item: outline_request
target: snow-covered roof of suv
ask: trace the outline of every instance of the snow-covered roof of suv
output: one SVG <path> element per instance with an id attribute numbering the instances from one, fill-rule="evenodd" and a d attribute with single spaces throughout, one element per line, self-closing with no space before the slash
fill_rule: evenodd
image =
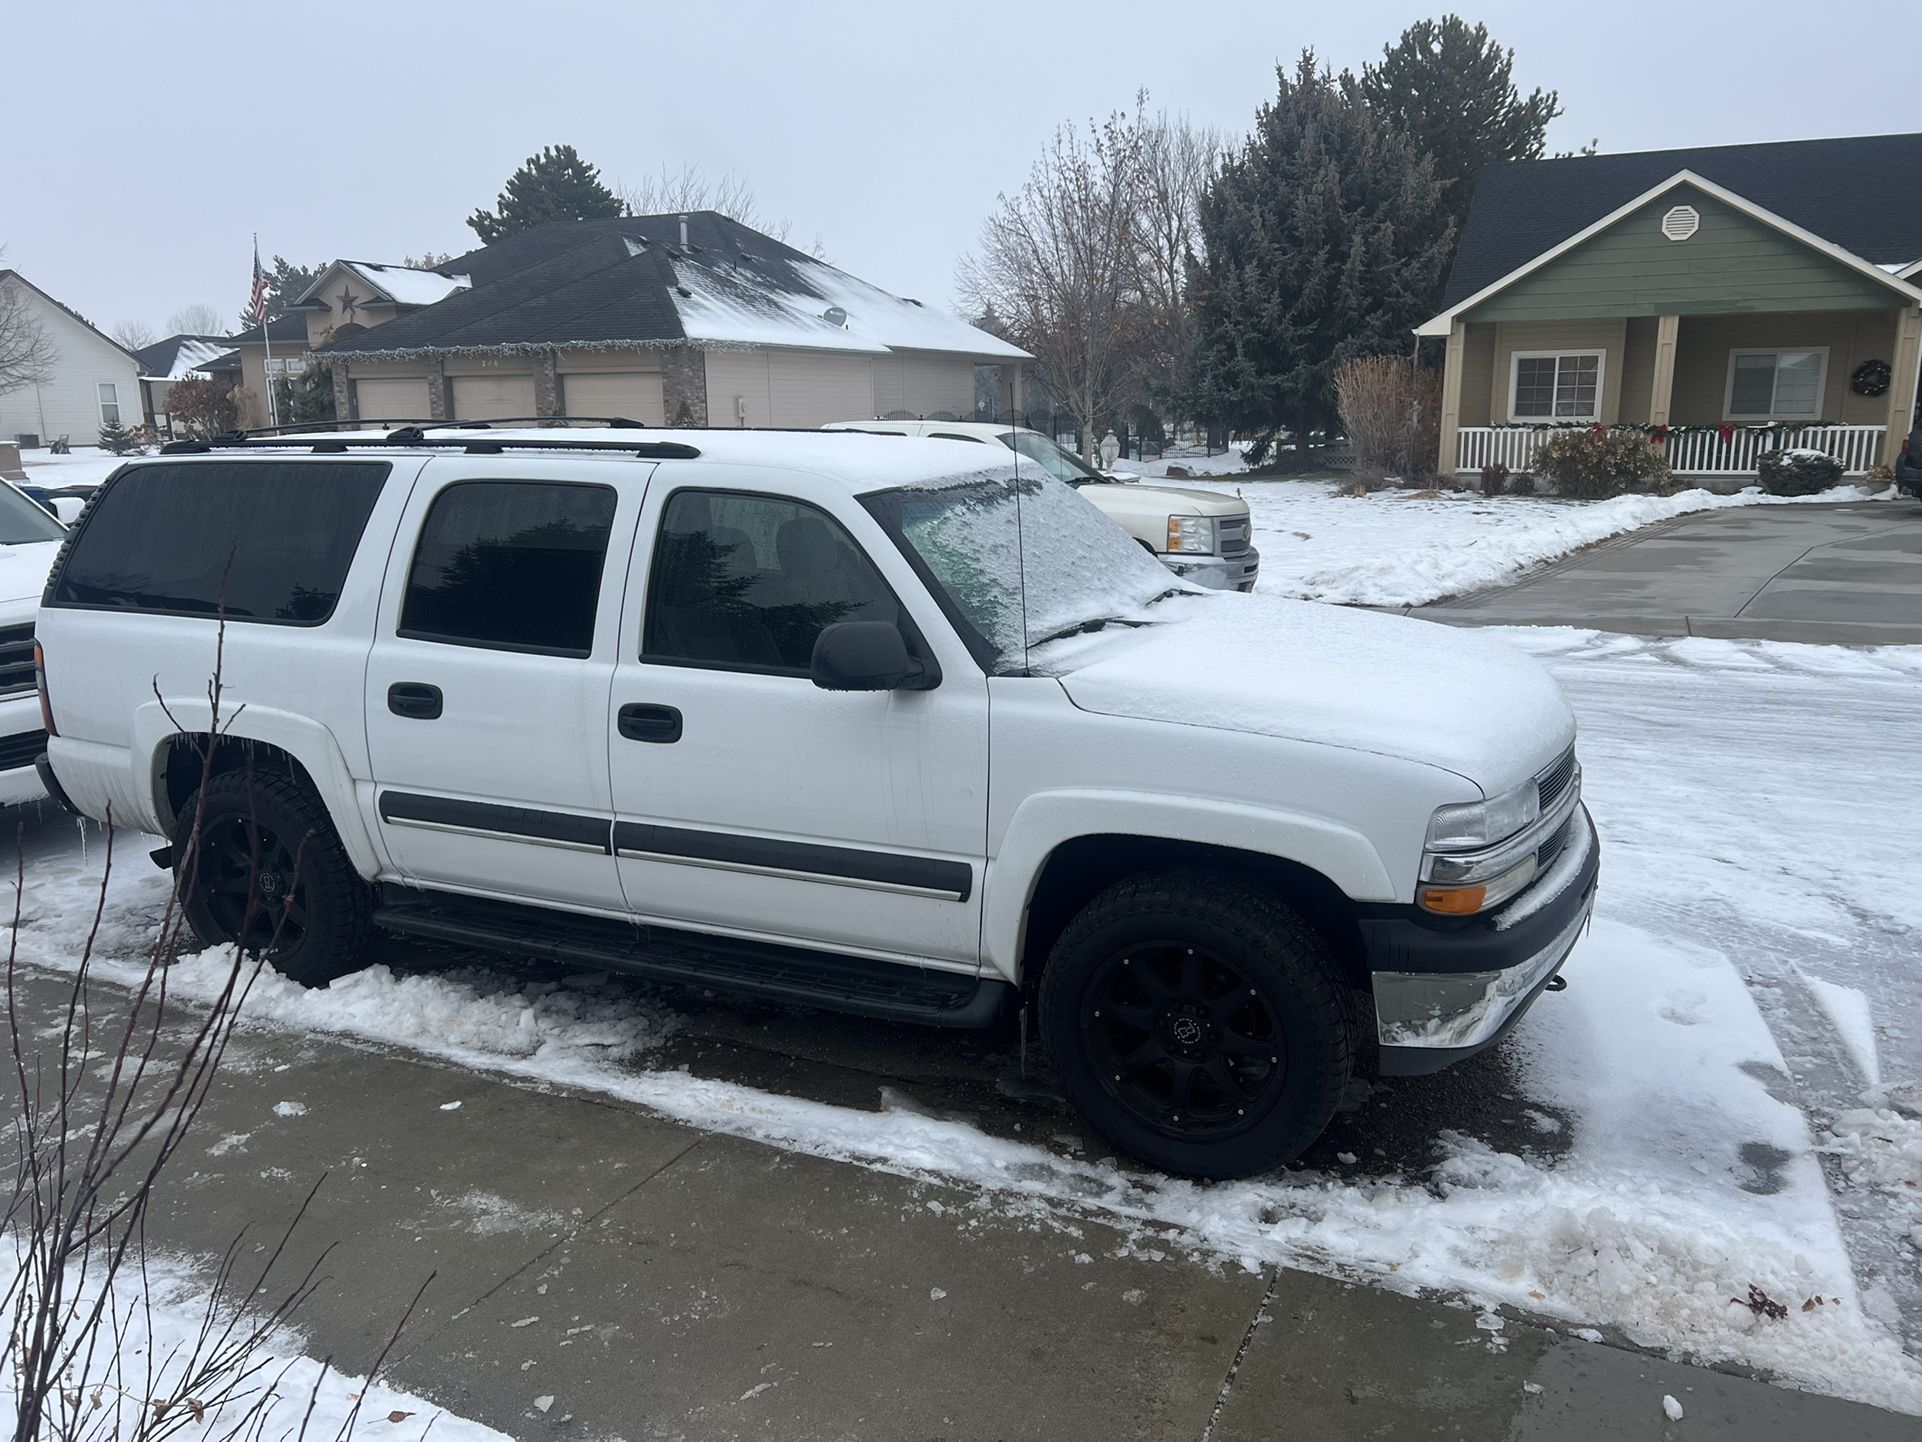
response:
<path id="1" fill-rule="evenodd" d="M 326 431 L 257 439 L 231 450 L 220 446 L 209 454 L 229 457 L 287 449 L 305 452 L 312 446 L 347 440 L 356 454 L 416 456 L 506 440 L 522 451 L 549 444 L 564 454 L 572 443 L 589 442 L 602 447 L 680 445 L 699 452 L 699 460 L 802 470 L 841 482 L 857 494 L 1013 467 L 1012 452 L 1005 465 L 985 464 L 982 449 L 975 443 L 863 432 L 589 427 L 468 429 L 452 426 L 426 429 L 427 446 L 396 441 L 391 447 L 377 443 L 389 431 Z M 582 449 L 580 455 L 618 459 L 619 451 Z"/>

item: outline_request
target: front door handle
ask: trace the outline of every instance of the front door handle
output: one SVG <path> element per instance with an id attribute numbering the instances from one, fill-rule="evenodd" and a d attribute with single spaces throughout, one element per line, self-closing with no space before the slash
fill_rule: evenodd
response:
<path id="1" fill-rule="evenodd" d="M 673 743 L 680 739 L 683 727 L 681 711 L 671 706 L 655 704 L 632 703 L 621 706 L 617 714 L 617 724 L 620 735 L 625 739 L 660 744 Z"/>
<path id="2" fill-rule="evenodd" d="M 412 719 L 438 720 L 443 710 L 443 699 L 441 689 L 428 683 L 398 682 L 390 685 L 387 694 L 388 709 L 395 715 Z"/>

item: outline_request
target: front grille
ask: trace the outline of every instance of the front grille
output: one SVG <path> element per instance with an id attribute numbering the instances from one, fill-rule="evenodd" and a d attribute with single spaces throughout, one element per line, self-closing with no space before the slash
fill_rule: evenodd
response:
<path id="1" fill-rule="evenodd" d="M 1217 526 L 1220 553 L 1225 557 L 1237 556 L 1247 551 L 1250 544 L 1251 523 L 1248 518 L 1219 519 Z"/>
<path id="2" fill-rule="evenodd" d="M 1547 870 L 1567 846 L 1576 814 L 1572 812 L 1538 848 L 1535 856 L 1537 876 Z"/>
<path id="3" fill-rule="evenodd" d="M 0 699 L 36 690 L 37 686 L 33 658 L 34 632 L 31 624 L 0 628 Z"/>
<path id="4" fill-rule="evenodd" d="M 47 750 L 47 733 L 37 730 L 0 738 L 0 771 L 9 771 L 30 765 Z"/>
<path id="5" fill-rule="evenodd" d="M 1573 777 L 1576 762 L 1575 749 L 1571 746 L 1553 765 L 1537 777 L 1540 814 L 1547 815 L 1566 791 Z"/>

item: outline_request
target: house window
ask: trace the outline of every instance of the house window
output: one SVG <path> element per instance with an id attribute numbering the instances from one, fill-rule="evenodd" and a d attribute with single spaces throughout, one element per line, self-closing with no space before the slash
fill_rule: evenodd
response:
<path id="1" fill-rule="evenodd" d="M 1750 419 L 1815 420 L 1821 413 L 1827 358 L 1826 348 L 1731 351 L 1726 411 L 1727 420 Z"/>
<path id="2" fill-rule="evenodd" d="M 1605 357 L 1599 352 L 1517 352 L 1512 356 L 1510 419 L 1517 421 L 1598 420 Z"/>
<path id="3" fill-rule="evenodd" d="M 310 366 L 312 356 L 304 354 L 297 357 L 277 358 L 270 358 L 265 361 L 265 370 L 270 380 L 285 376 L 290 377 L 304 373 Z"/>
<path id="4" fill-rule="evenodd" d="M 102 425 L 118 425 L 120 421 L 120 414 L 115 383 L 97 383 L 98 398 Z"/>

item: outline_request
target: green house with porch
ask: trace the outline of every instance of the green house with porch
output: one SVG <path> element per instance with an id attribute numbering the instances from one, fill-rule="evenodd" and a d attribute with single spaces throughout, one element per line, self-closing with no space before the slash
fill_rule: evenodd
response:
<path id="1" fill-rule="evenodd" d="M 1837 456 L 1849 475 L 1892 461 L 1915 417 L 1922 336 L 1922 135 L 1895 135 L 1504 163 L 1487 169 L 1479 182 L 1441 309 L 1417 334 L 1446 340 L 1439 464 L 1442 473 L 1476 473 L 1491 462 L 1526 471 L 1541 442 L 1561 428 L 1598 426 L 1646 435 L 1681 475 L 1705 478 L 1752 478 L 1759 453 L 1786 446 L 1817 448 Z"/>

